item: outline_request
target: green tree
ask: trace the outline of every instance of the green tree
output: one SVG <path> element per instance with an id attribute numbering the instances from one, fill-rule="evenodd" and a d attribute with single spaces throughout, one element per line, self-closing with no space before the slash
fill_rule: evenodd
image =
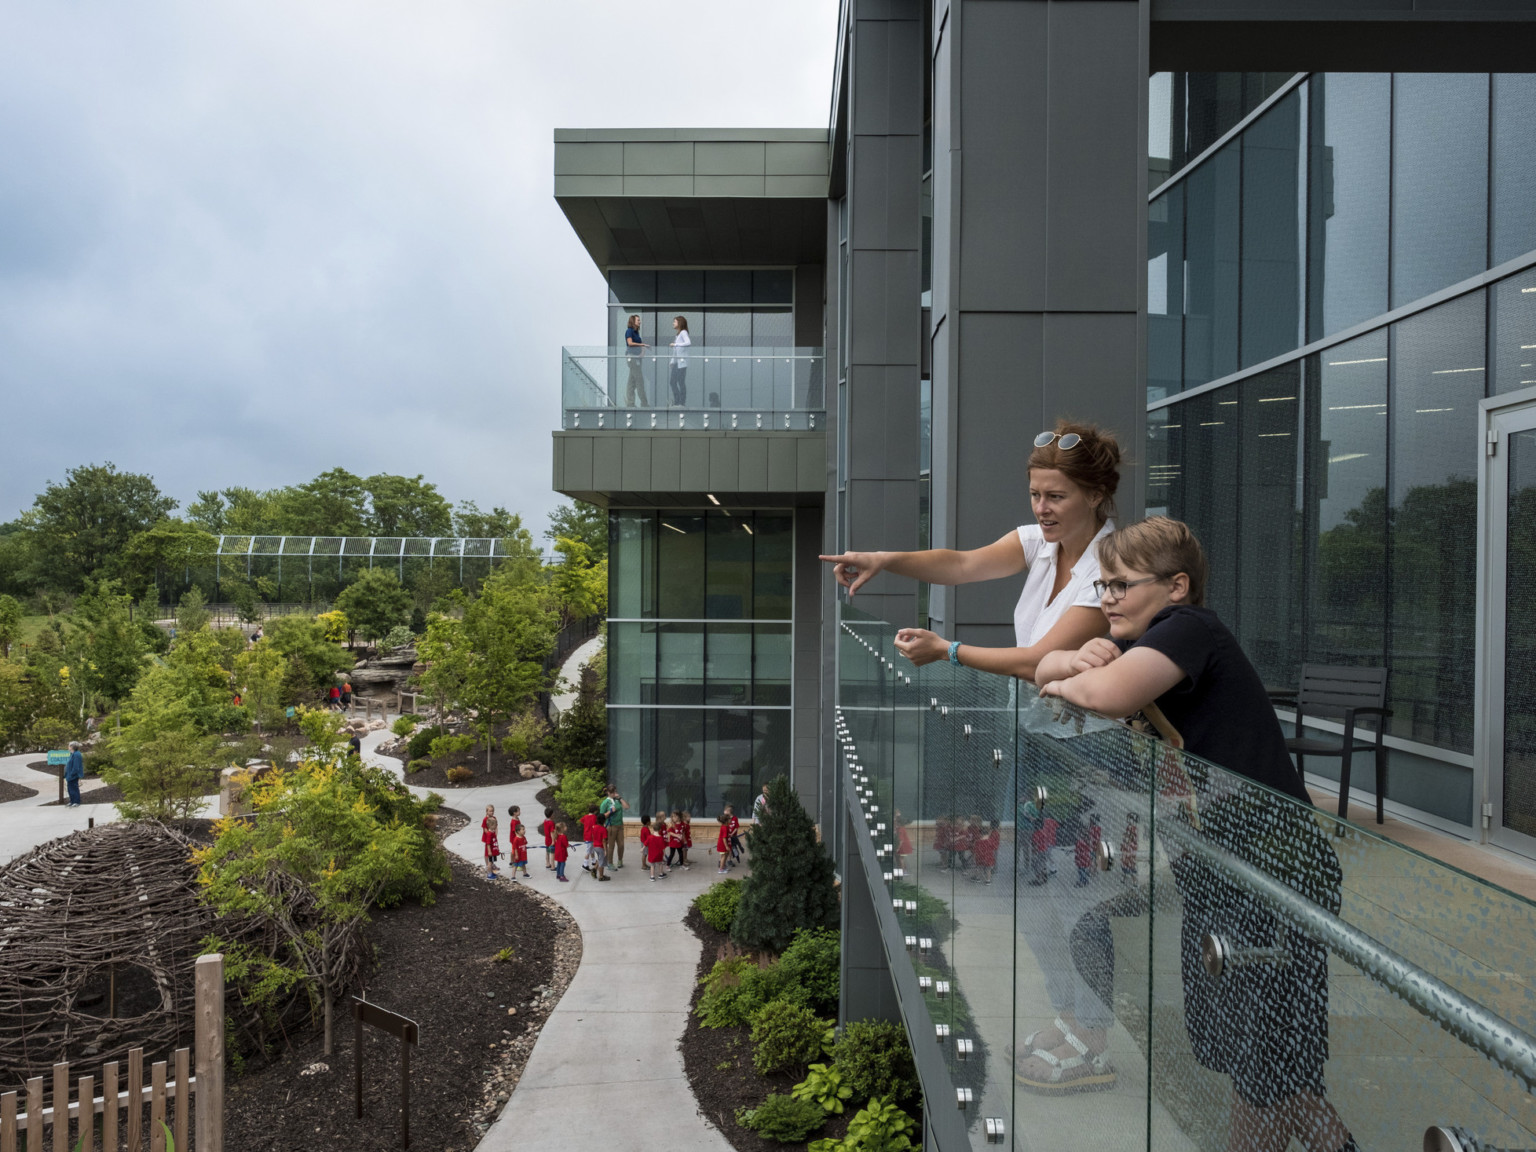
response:
<path id="1" fill-rule="evenodd" d="M 305 484 L 283 490 L 279 499 L 284 534 L 296 535 L 347 536 L 367 536 L 367 489 L 362 479 L 342 468 L 333 468 Z"/>
<path id="2" fill-rule="evenodd" d="M 283 658 L 285 666 L 284 682 L 285 704 L 296 703 L 320 688 L 329 686 L 336 674 L 351 669 L 355 660 L 346 650 L 327 640 L 325 625 L 312 617 L 290 615 L 273 618 L 266 623 L 263 640 L 256 646 L 269 645 Z"/>
<path id="3" fill-rule="evenodd" d="M 40 564 L 33 533 L 29 530 L 33 513 L 27 512 L 16 520 L 0 525 L 0 592 L 23 596 L 33 594 L 40 579 Z"/>
<path id="4" fill-rule="evenodd" d="M 453 529 L 456 536 L 474 538 L 507 539 L 526 537 L 531 545 L 531 537 L 523 527 L 521 517 L 498 506 L 487 512 L 482 512 L 474 501 L 462 501 L 454 512 Z"/>
<path id="5" fill-rule="evenodd" d="M 7 594 L 0 594 L 0 657 L 9 658 L 12 645 L 19 637 L 23 612 L 20 603 L 13 597 Z"/>
<path id="6" fill-rule="evenodd" d="M 551 583 L 559 607 L 562 625 L 590 616 L 603 616 L 607 614 L 608 565 L 606 558 L 593 562 L 593 553 L 588 544 L 576 539 L 562 537 L 557 539 L 555 547 L 562 560 L 550 569 Z"/>
<path id="7" fill-rule="evenodd" d="M 225 587 L 229 600 L 242 622 L 249 624 L 261 620 L 261 610 L 256 591 L 252 584 L 238 577 L 225 581 Z"/>
<path id="8" fill-rule="evenodd" d="M 605 774 L 607 766 L 607 714 L 600 682 L 587 665 L 582 667 L 576 701 L 571 708 L 560 714 L 553 732 L 546 741 L 546 747 L 562 780 L 568 772 L 589 771 Z"/>
<path id="9" fill-rule="evenodd" d="M 143 600 L 160 582 L 174 572 L 180 580 L 180 573 L 189 568 L 211 566 L 219 544 L 215 536 L 193 523 L 175 519 L 166 519 L 130 537 L 113 567 L 120 576 L 127 592 L 136 600 Z"/>
<path id="10" fill-rule="evenodd" d="M 411 593 L 400 584 L 394 571 L 387 567 L 366 570 L 336 597 L 334 604 L 346 616 L 349 632 L 361 634 L 368 643 L 381 639 L 394 627 L 405 624 L 409 618 L 412 604 Z"/>
<path id="11" fill-rule="evenodd" d="M 426 666 L 417 678 L 419 686 L 433 701 L 437 717 L 441 719 L 452 705 L 460 700 L 468 680 L 473 653 L 465 638 L 462 621 L 441 613 L 433 613 L 427 620 L 426 634 L 417 644 L 418 659 Z"/>
<path id="12" fill-rule="evenodd" d="M 789 947 L 797 930 L 836 926 L 839 913 L 833 863 L 824 846 L 816 838 L 814 825 L 785 776 L 779 776 L 769 783 L 768 811 L 751 835 L 752 872 L 744 880 L 738 912 L 732 927 L 732 939 L 747 949 L 780 953 Z"/>
<path id="13" fill-rule="evenodd" d="M 557 630 L 556 613 L 550 608 L 536 563 L 529 557 L 502 562 L 485 581 L 480 594 L 466 608 L 461 632 L 471 655 L 460 692 L 460 702 L 477 713 L 485 741 L 489 768 L 494 726 L 508 721 L 549 685 L 542 661 L 552 650 Z"/>
<path id="14" fill-rule="evenodd" d="M 334 759 L 308 762 L 254 781 L 246 793 L 253 811 L 250 819 L 220 821 L 214 844 L 196 855 L 204 898 L 223 918 L 249 916 L 267 921 L 279 931 L 283 950 L 276 959 L 232 941 L 209 941 L 231 956 L 242 976 L 282 984 L 285 976 L 310 988 L 323 1009 L 325 1054 L 333 1048 L 333 1004 L 352 976 L 344 957 L 357 954 L 370 909 L 377 903 L 409 893 L 428 903 L 432 897 L 431 885 L 447 879 L 441 849 L 423 819 L 437 805 L 418 801 L 403 787 L 377 770 Z M 304 918 L 294 915 L 296 903 L 309 906 L 314 916 Z"/>
<path id="15" fill-rule="evenodd" d="M 128 596 L 121 593 L 117 581 L 88 582 L 85 592 L 77 599 L 71 613 L 72 628 L 66 646 L 74 686 L 82 695 L 82 703 L 90 696 L 98 695 L 114 703 L 127 699 L 145 669 L 148 650 L 143 631 L 131 619 Z"/>
<path id="16" fill-rule="evenodd" d="M 193 632 L 209 627 L 212 617 L 206 606 L 206 601 L 200 589 L 194 587 L 182 595 L 176 615 L 178 635 L 184 632 Z"/>
<path id="17" fill-rule="evenodd" d="M 197 718 L 195 704 L 184 695 L 188 679 L 180 670 L 157 666 L 145 675 L 122 710 L 123 730 L 108 741 L 111 763 L 103 769 L 103 779 L 121 789 L 124 798 L 116 806 L 126 819 L 184 820 L 190 818 L 200 806 L 203 795 L 212 785 L 224 751 L 217 735 L 209 735 Z"/>
<path id="18" fill-rule="evenodd" d="M 133 536 L 170 515 L 177 502 L 161 494 L 151 476 L 120 472 L 111 463 L 101 465 L 84 465 L 68 470 L 64 484 L 51 483 L 34 499 L 32 527 L 43 576 L 55 586 L 72 591 L 82 589 L 85 580 L 113 564 Z"/>
<path id="19" fill-rule="evenodd" d="M 369 528 L 372 535 L 388 537 L 446 537 L 452 532 L 452 506 L 437 491 L 435 485 L 424 481 L 422 476 L 409 477 L 379 473 L 363 481 L 371 503 Z"/>
<path id="20" fill-rule="evenodd" d="M 258 731 L 264 731 L 281 725 L 289 699 L 285 695 L 285 678 L 289 666 L 283 655 L 269 638 L 265 637 L 247 651 L 239 653 L 235 658 L 234 677 L 237 690 Z"/>
<path id="21" fill-rule="evenodd" d="M 549 525 L 543 536 L 555 544 L 563 538 L 580 541 L 588 547 L 593 565 L 608 558 L 608 518 L 605 510 L 581 501 L 558 506 L 549 516 Z"/>

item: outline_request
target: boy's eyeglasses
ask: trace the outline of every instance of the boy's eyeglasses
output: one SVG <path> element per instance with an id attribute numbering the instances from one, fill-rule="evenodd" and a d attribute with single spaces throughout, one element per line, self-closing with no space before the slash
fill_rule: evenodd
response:
<path id="1" fill-rule="evenodd" d="M 1113 600 L 1118 602 L 1123 599 L 1129 589 L 1141 585 L 1163 579 L 1161 576 L 1152 576 L 1132 581 L 1117 580 L 1109 581 L 1094 581 L 1092 586 L 1096 595 L 1102 599 L 1107 595 Z"/>
<path id="2" fill-rule="evenodd" d="M 1058 447 L 1063 450 L 1070 450 L 1076 447 L 1081 441 L 1080 435 L 1074 433 L 1060 434 L 1053 431 L 1042 431 L 1035 438 L 1033 442 L 1034 446 L 1041 448 L 1049 445 L 1059 437 Z"/>

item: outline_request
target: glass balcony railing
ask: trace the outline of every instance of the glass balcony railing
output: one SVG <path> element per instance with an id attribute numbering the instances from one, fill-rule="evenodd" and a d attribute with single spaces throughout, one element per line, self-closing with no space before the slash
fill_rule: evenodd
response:
<path id="1" fill-rule="evenodd" d="M 1351 1132 L 1359 1150 L 1536 1148 L 1536 905 L 1321 811 L 1310 808 L 1117 722 L 1047 706 L 1028 685 L 940 662 L 916 669 L 895 653 L 892 626 L 843 606 L 839 623 L 838 741 L 846 817 L 838 831 L 877 898 L 877 917 L 924 1084 L 926 1118 L 937 1147 L 1092 1148 L 1105 1152 L 1154 1149 L 1339 1148 Z"/>
<path id="2" fill-rule="evenodd" d="M 564 348 L 562 355 L 563 428 L 570 429 L 743 430 L 815 430 L 824 426 L 824 356 L 821 348 L 720 347 L 695 345 L 676 358 L 670 348 L 648 349 L 636 356 L 611 348 Z"/>

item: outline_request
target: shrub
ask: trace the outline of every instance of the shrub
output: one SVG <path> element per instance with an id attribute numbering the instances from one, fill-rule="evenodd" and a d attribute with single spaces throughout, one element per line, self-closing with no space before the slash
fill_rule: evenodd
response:
<path id="1" fill-rule="evenodd" d="M 407 773 L 413 774 L 431 767 L 431 760 L 423 758 L 410 761 L 406 767 Z"/>
<path id="2" fill-rule="evenodd" d="M 577 819 L 586 813 L 596 809 L 602 797 L 606 781 L 603 771 L 598 769 L 570 769 L 562 773 L 554 792 L 557 804 L 570 816 Z"/>
<path id="3" fill-rule="evenodd" d="M 404 714 L 396 719 L 391 726 L 391 732 L 398 737 L 404 737 L 410 735 L 421 718 L 414 714 Z"/>
<path id="4" fill-rule="evenodd" d="M 848 1022 L 834 1047 L 834 1063 L 857 1098 L 888 1097 L 896 1103 L 914 1098 L 920 1089 L 905 1029 L 898 1023 L 872 1020 Z"/>
<path id="5" fill-rule="evenodd" d="M 415 634 L 407 627 L 403 625 L 395 625 L 381 641 L 381 647 L 387 649 L 393 649 L 411 645 L 415 639 Z"/>
<path id="6" fill-rule="evenodd" d="M 911 1136 L 916 1130 L 916 1122 L 891 1099 L 872 1098 L 866 1107 L 858 1112 L 850 1121 L 845 1146 L 863 1152 L 908 1152 L 917 1148 L 912 1142 Z"/>
<path id="7" fill-rule="evenodd" d="M 465 766 L 459 765 L 446 770 L 445 775 L 448 781 L 455 783 L 459 783 L 472 779 L 474 774 L 472 770 Z"/>
<path id="8" fill-rule="evenodd" d="M 425 758 L 429 755 L 432 742 L 447 731 L 441 726 L 433 725 L 419 729 L 411 736 L 406 749 L 407 759 L 412 760 Z"/>
<path id="9" fill-rule="evenodd" d="M 712 1028 L 742 1026 L 750 1023 L 752 1014 L 763 1005 L 758 998 L 756 989 L 747 985 L 744 979 L 758 970 L 756 963 L 751 957 L 739 956 L 719 960 L 701 981 L 705 990 L 696 1008 L 696 1012 L 704 1026 Z"/>
<path id="10" fill-rule="evenodd" d="M 821 1040 L 825 1025 L 810 1009 L 787 1000 L 777 1000 L 766 1003 L 752 1017 L 751 1039 L 754 1045 L 753 1064 L 758 1073 L 765 1076 L 781 1072 L 801 1070 L 821 1054 Z"/>
<path id="11" fill-rule="evenodd" d="M 839 911 L 833 863 L 825 847 L 817 839 L 813 823 L 785 776 L 779 776 L 769 784 L 768 811 L 751 836 L 752 871 L 743 884 L 740 904 L 731 930 L 734 941 L 748 949 L 783 952 L 790 944 L 797 929 L 830 927 L 838 921 Z"/>
<path id="12" fill-rule="evenodd" d="M 42 717 L 33 722 L 26 734 L 26 739 L 31 748 L 41 751 L 63 750 L 74 737 L 74 727 L 67 722 L 53 717 Z"/>
<path id="13" fill-rule="evenodd" d="M 815 1102 L 828 1113 L 843 1114 L 847 1100 L 852 1098 L 853 1090 L 845 1084 L 843 1074 L 835 1066 L 824 1063 L 813 1063 L 808 1066 L 806 1079 L 795 1085 L 790 1094 L 798 1099 Z"/>
<path id="14" fill-rule="evenodd" d="M 760 1004 L 782 1001 L 809 1008 L 810 999 L 808 991 L 794 980 L 793 976 L 779 963 L 773 963 L 747 974 L 744 983 Z"/>
<path id="15" fill-rule="evenodd" d="M 783 1143 L 800 1143 L 826 1122 L 826 1112 L 814 1102 L 797 1100 L 791 1096 L 776 1093 L 771 1095 L 757 1108 L 740 1112 L 737 1119 L 741 1124 L 767 1139 Z"/>
<path id="16" fill-rule="evenodd" d="M 788 978 L 806 990 L 810 1007 L 817 1012 L 827 1014 L 834 1013 L 838 1007 L 840 988 L 840 934 L 836 929 L 820 928 L 799 931 L 778 962 Z"/>
<path id="17" fill-rule="evenodd" d="M 475 738 L 470 735 L 440 735 L 431 740 L 428 751 L 431 758 L 436 759 L 441 757 L 458 755 L 468 751 L 475 746 Z"/>
<path id="18" fill-rule="evenodd" d="M 544 743 L 549 731 L 549 726 L 532 711 L 521 713 L 513 719 L 502 741 L 501 748 L 504 754 L 520 762 L 542 756 Z"/>
<path id="19" fill-rule="evenodd" d="M 728 932 L 734 919 L 740 897 L 740 880 L 728 879 L 714 884 L 694 898 L 693 905 L 698 908 L 704 921 L 717 931 Z"/>

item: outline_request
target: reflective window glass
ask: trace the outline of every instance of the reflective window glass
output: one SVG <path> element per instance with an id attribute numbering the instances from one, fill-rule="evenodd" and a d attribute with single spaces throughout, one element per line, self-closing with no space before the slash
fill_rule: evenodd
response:
<path id="1" fill-rule="evenodd" d="M 753 630 L 753 702 L 758 705 L 788 706 L 791 702 L 792 638 L 789 625 L 756 625 Z"/>
<path id="2" fill-rule="evenodd" d="M 1307 83 L 1311 142 L 1308 166 L 1309 194 L 1309 338 L 1317 340 L 1387 311 L 1391 78 L 1389 74 L 1317 74 Z"/>
<path id="3" fill-rule="evenodd" d="M 1487 74 L 1400 74 L 1394 75 L 1391 305 L 1396 308 L 1481 272 L 1486 267 L 1489 79 Z"/>
<path id="4" fill-rule="evenodd" d="M 1385 651 L 1387 546 L 1388 333 L 1382 330 L 1338 346 L 1307 360 L 1307 422 L 1311 430 L 1307 476 L 1307 565 L 1311 575 L 1307 659 L 1318 663 L 1380 665 Z"/>
<path id="5" fill-rule="evenodd" d="M 722 713 L 690 709 L 668 709 L 651 712 L 655 732 L 653 786 L 642 793 L 642 812 L 651 814 L 664 807 L 669 811 L 674 808 L 697 809 L 697 799 L 704 791 L 709 752 L 708 736 L 712 729 L 712 718 Z"/>
<path id="6" fill-rule="evenodd" d="M 1184 187 L 1181 182 L 1152 202 L 1148 208 L 1147 323 L 1147 382 L 1149 402 L 1180 391 L 1183 385 Z"/>
<path id="7" fill-rule="evenodd" d="M 644 796 L 642 779 L 651 760 L 652 741 L 645 738 L 652 735 L 647 721 L 656 714 L 653 710 L 630 708 L 609 708 L 608 713 L 608 775 L 633 806 Z M 580 829 L 567 828 L 567 834 L 573 841 L 579 837 Z"/>
<path id="8" fill-rule="evenodd" d="M 1503 280 L 1492 288 L 1490 346 L 1493 358 L 1490 394 L 1501 394 L 1536 385 L 1536 268 Z"/>
<path id="9" fill-rule="evenodd" d="M 704 698 L 705 649 L 703 624 L 668 623 L 657 625 L 657 672 L 656 703 L 667 705 L 702 704 Z"/>
<path id="10" fill-rule="evenodd" d="M 1301 92 L 1293 90 L 1244 130 L 1242 144 L 1242 276 L 1241 364 L 1245 367 L 1271 359 L 1301 345 L 1302 263 L 1305 243 L 1301 228 L 1302 191 L 1300 186 Z"/>
<path id="11" fill-rule="evenodd" d="M 753 618 L 767 620 L 792 618 L 793 570 L 793 521 L 791 516 L 758 513 L 753 522 L 754 556 L 753 560 L 754 594 Z"/>
<path id="12" fill-rule="evenodd" d="M 733 804 L 739 817 L 749 813 L 753 787 L 755 740 L 754 712 L 746 710 L 713 710 L 706 713 L 707 739 L 704 751 L 705 770 L 702 788 L 705 812 L 716 817 L 725 803 Z"/>
<path id="13" fill-rule="evenodd" d="M 705 520 L 704 516 L 662 512 L 659 516 L 656 538 L 658 557 L 657 596 L 657 615 L 667 619 L 699 619 L 704 616 L 705 570 L 706 547 Z"/>
<path id="14" fill-rule="evenodd" d="M 1390 547 L 1391 590 L 1390 629 L 1392 731 L 1401 736 L 1461 751 L 1471 752 L 1473 698 L 1478 439 L 1478 402 L 1484 395 L 1484 298 L 1477 291 L 1395 325 L 1392 334 L 1392 441 Z"/>
<path id="15" fill-rule="evenodd" d="M 1240 466 L 1238 477 L 1239 599 L 1235 630 L 1246 652 L 1266 684 L 1293 684 L 1302 631 L 1302 557 L 1300 551 L 1298 487 L 1300 464 L 1301 363 L 1293 362 L 1250 379 L 1229 390 L 1240 404 L 1217 409 L 1236 417 L 1240 431 Z M 1218 486 L 1230 482 L 1217 477 Z"/>
<path id="16" fill-rule="evenodd" d="M 1184 384 L 1188 389 L 1232 373 L 1238 365 L 1240 146 L 1235 140 L 1191 173 L 1184 182 L 1186 201 L 1185 221 Z"/>
<path id="17" fill-rule="evenodd" d="M 1491 265 L 1497 265 L 1536 248 L 1536 130 L 1536 74 L 1495 74 L 1492 78 L 1492 162 L 1493 184 L 1492 196 Z"/>
<path id="18" fill-rule="evenodd" d="M 710 619 L 742 619 L 750 617 L 752 610 L 753 580 L 753 538 L 750 532 L 750 516 L 741 519 L 713 512 L 706 520 L 708 542 L 706 567 L 701 574 L 707 582 L 704 614 Z"/>
<path id="19" fill-rule="evenodd" d="M 704 700 L 707 704 L 745 705 L 752 702 L 753 645 L 753 630 L 751 625 L 717 625 L 708 626 L 706 641 L 706 682 Z"/>
<path id="20" fill-rule="evenodd" d="M 608 667 L 609 671 L 608 700 L 614 704 L 647 704 L 656 702 L 656 683 L 657 661 L 656 624 L 611 622 L 608 626 Z"/>
<path id="21" fill-rule="evenodd" d="M 655 513 L 618 512 L 610 514 L 610 615 L 619 618 L 638 618 L 655 614 L 655 607 L 651 573 L 654 557 Z"/>
<path id="22" fill-rule="evenodd" d="M 1239 474 L 1238 444 L 1240 396 L 1237 385 L 1201 395 L 1167 410 L 1182 427 L 1178 430 L 1183 482 L 1173 490 L 1171 515 L 1188 523 L 1210 558 L 1206 603 L 1231 626 L 1236 628 L 1237 520 L 1234 480 Z"/>

